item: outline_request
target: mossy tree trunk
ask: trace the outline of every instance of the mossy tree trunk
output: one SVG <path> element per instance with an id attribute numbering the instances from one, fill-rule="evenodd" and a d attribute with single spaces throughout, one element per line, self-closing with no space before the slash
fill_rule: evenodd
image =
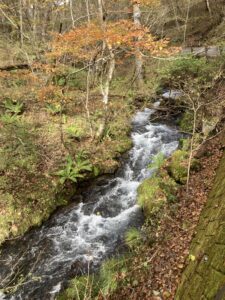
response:
<path id="1" fill-rule="evenodd" d="M 192 243 L 190 250 L 190 261 L 184 272 L 174 300 L 205 299 L 209 300 L 214 299 L 225 299 L 225 220 L 225 152 L 220 164 L 213 187 L 201 216 L 199 224 L 197 228 L 197 233 Z"/>

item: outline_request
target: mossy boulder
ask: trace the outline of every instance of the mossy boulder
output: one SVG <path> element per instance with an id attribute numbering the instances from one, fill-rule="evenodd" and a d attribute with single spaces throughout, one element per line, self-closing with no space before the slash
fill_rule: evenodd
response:
<path id="1" fill-rule="evenodd" d="M 179 122 L 179 126 L 182 131 L 187 132 L 192 132 L 193 128 L 193 112 L 188 110 L 182 115 L 182 117 Z"/>
<path id="2" fill-rule="evenodd" d="M 169 171 L 173 179 L 177 182 L 183 184 L 186 182 L 187 178 L 187 174 L 188 158 L 188 152 L 183 150 L 178 150 L 174 152 L 171 158 L 171 161 L 169 167 Z"/>
<path id="3" fill-rule="evenodd" d="M 175 181 L 170 177 L 169 177 L 167 173 L 161 172 L 161 174 L 147 179 L 142 183 L 138 189 L 138 203 L 144 210 L 145 215 L 148 216 L 152 214 L 155 211 L 159 210 L 167 201 L 171 201 L 175 200 L 176 188 L 177 185 Z"/>

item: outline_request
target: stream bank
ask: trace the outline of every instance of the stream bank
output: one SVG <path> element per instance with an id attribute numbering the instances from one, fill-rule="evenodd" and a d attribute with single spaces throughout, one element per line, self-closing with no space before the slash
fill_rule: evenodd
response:
<path id="1" fill-rule="evenodd" d="M 109 300 L 126 299 L 162 300 L 169 299 L 174 299 L 178 284 L 181 279 L 182 273 L 186 265 L 189 265 L 182 278 L 182 283 L 177 295 L 178 299 L 200 299 L 199 294 L 195 294 L 195 282 L 189 274 L 188 270 L 197 276 L 198 272 L 194 273 L 199 263 L 197 254 L 195 260 L 191 262 L 192 256 L 189 250 L 193 236 L 196 234 L 196 229 L 202 209 L 207 201 L 207 198 L 213 186 L 216 188 L 219 183 L 214 182 L 216 172 L 219 165 L 223 165 L 224 159 L 221 161 L 224 151 L 223 136 L 224 132 L 218 136 L 210 140 L 199 149 L 199 170 L 192 170 L 190 180 L 190 187 L 188 193 L 185 186 L 179 188 L 176 202 L 166 204 L 160 214 L 146 223 L 147 233 L 147 238 L 141 246 L 137 247 L 134 251 L 133 258 L 130 262 L 127 274 L 124 278 L 118 280 L 118 287 L 116 291 L 109 296 Z M 213 286 L 217 286 L 217 281 L 213 274 L 206 271 L 201 279 L 207 284 L 206 278 L 210 277 Z M 222 252 L 218 252 L 219 262 L 222 268 L 223 261 L 222 258 Z M 187 296 L 183 297 L 184 293 L 192 290 L 192 297 Z M 194 249 L 197 240 L 194 238 L 194 243 L 191 249 Z M 204 268 L 207 268 L 207 263 L 202 262 Z M 203 239 L 206 246 L 209 239 Z M 193 288 L 189 289 L 189 283 L 192 283 Z M 199 282 L 199 291 L 203 291 Z M 209 250 L 213 253 L 214 246 Z M 215 209 L 220 210 L 220 204 Z M 206 250 L 197 248 L 201 252 Z M 202 220 L 204 220 L 204 210 L 203 212 Z M 221 167 L 217 174 L 221 173 Z M 205 208 L 210 207 L 210 203 Z M 187 281 L 186 273 L 189 279 Z"/>

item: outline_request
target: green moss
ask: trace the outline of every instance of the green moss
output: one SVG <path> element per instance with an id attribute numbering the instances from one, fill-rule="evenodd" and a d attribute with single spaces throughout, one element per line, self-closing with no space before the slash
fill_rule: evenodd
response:
<path id="1" fill-rule="evenodd" d="M 167 201 L 171 201 L 175 200 L 176 186 L 176 184 L 174 180 L 167 175 L 169 174 L 163 173 L 161 171 L 161 174 L 147 179 L 139 186 L 138 191 L 138 196 L 137 200 L 139 205 L 143 208 L 146 215 L 146 216 L 150 216 L 155 210 L 159 210 Z"/>
<path id="2" fill-rule="evenodd" d="M 57 297 L 57 300 L 74 300 L 91 299 L 92 295 L 94 294 L 93 291 L 93 276 L 82 276 L 72 279 L 70 282 L 68 288 Z"/>
<path id="3" fill-rule="evenodd" d="M 186 182 L 187 178 L 187 166 L 188 152 L 183 150 L 178 150 L 174 152 L 171 158 L 171 162 L 169 168 L 171 175 L 174 179 L 176 182 L 184 184 Z"/>
<path id="4" fill-rule="evenodd" d="M 119 273 L 126 273 L 126 259 L 122 256 L 119 258 L 115 258 L 106 260 L 101 267 L 99 273 L 97 274 L 78 277 L 75 278 L 70 281 L 68 288 L 57 297 L 57 300 L 77 300 L 92 299 L 96 299 L 99 294 L 105 298 L 106 297 L 117 288 L 118 284 L 117 278 Z"/>
<path id="5" fill-rule="evenodd" d="M 138 247 L 141 243 L 141 234 L 139 230 L 135 228 L 131 228 L 126 232 L 125 237 L 125 241 L 128 246 L 132 249 Z"/>
<path id="6" fill-rule="evenodd" d="M 146 216 L 151 215 L 152 211 L 156 209 L 160 209 L 160 208 L 166 201 L 166 196 L 160 186 L 160 178 L 156 177 L 146 179 L 140 186 L 138 189 L 138 203 L 144 210 Z"/>
<path id="7" fill-rule="evenodd" d="M 179 123 L 179 126 L 181 130 L 185 132 L 190 132 L 188 133 L 192 132 L 193 128 L 193 113 L 191 111 L 187 110 L 183 115 Z"/>
<path id="8" fill-rule="evenodd" d="M 115 150 L 119 153 L 121 153 L 121 154 L 125 152 L 131 148 L 132 146 L 132 142 L 130 138 L 131 137 L 124 136 L 122 140 L 122 137 L 121 139 L 116 146 Z"/>

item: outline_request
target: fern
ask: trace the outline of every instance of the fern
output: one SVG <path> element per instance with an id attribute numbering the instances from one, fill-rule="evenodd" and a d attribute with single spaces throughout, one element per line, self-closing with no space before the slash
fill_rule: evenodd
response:
<path id="1" fill-rule="evenodd" d="M 19 119 L 20 118 L 16 115 L 3 114 L 0 118 L 3 123 L 8 124 L 12 124 L 18 121 Z"/>
<path id="2" fill-rule="evenodd" d="M 65 164 L 64 168 L 57 172 L 56 175 L 60 177 L 60 183 L 63 184 L 68 180 L 74 182 L 75 184 L 78 180 L 78 178 L 84 178 L 84 172 L 87 171 L 92 171 L 92 165 L 88 159 L 84 158 L 85 157 L 81 154 L 79 152 L 75 160 L 73 160 L 71 156 L 67 156 L 66 164 Z"/>
<path id="3" fill-rule="evenodd" d="M 4 102 L 4 106 L 6 110 L 7 113 L 11 113 L 17 115 L 21 113 L 23 109 L 23 103 L 17 102 L 15 102 L 10 99 L 6 99 Z"/>
<path id="4" fill-rule="evenodd" d="M 58 104 L 47 103 L 46 105 L 46 109 L 50 114 L 55 115 L 60 113 L 61 111 L 61 106 L 62 105 Z"/>

